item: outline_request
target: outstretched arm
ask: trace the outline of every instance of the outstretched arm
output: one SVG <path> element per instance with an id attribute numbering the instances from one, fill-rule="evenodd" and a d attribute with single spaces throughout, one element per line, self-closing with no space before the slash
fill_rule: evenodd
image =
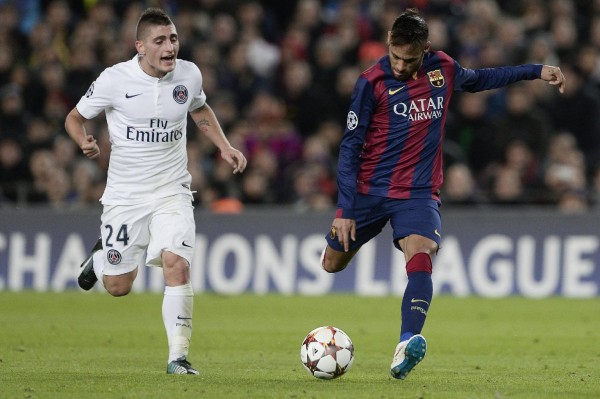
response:
<path id="1" fill-rule="evenodd" d="M 247 161 L 244 155 L 238 150 L 233 148 L 227 139 L 213 111 L 208 104 L 205 104 L 201 107 L 189 112 L 199 130 L 211 140 L 214 145 L 218 147 L 221 153 L 221 157 L 230 165 L 234 168 L 233 173 L 239 173 L 243 172 L 247 165 Z"/>
<path id="2" fill-rule="evenodd" d="M 560 68 L 556 66 L 552 66 L 544 65 L 541 72 L 541 79 L 548 82 L 552 85 L 558 86 L 559 92 L 564 93 L 566 81 L 564 76 Z"/>
<path id="3" fill-rule="evenodd" d="M 564 93 L 565 83 L 565 78 L 559 67 L 539 64 L 528 64 L 490 68 L 474 69 L 463 68 L 455 61 L 456 72 L 455 76 L 456 86 L 455 90 L 459 91 L 476 92 L 493 89 L 500 88 L 519 81 L 541 79 L 547 81 L 553 85 L 558 86 L 560 93 Z"/>

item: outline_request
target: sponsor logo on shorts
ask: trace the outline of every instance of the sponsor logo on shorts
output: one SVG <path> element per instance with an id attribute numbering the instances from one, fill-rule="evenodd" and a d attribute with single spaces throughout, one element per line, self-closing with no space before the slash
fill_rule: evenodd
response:
<path id="1" fill-rule="evenodd" d="M 110 264 L 115 265 L 119 264 L 122 260 L 122 256 L 119 251 L 118 251 L 114 249 L 110 249 L 107 253 L 107 259 Z"/>

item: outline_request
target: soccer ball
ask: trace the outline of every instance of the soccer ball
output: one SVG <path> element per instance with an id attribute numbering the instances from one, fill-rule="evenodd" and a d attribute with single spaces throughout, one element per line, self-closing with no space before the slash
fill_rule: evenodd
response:
<path id="1" fill-rule="evenodd" d="M 302 363 L 308 373 L 319 379 L 331 379 L 339 377 L 346 373 L 352 365 L 354 360 L 354 347 L 352 341 L 346 333 L 336 327 L 330 326 L 323 326 L 315 329 L 306 336 L 301 346 L 300 354 Z"/>

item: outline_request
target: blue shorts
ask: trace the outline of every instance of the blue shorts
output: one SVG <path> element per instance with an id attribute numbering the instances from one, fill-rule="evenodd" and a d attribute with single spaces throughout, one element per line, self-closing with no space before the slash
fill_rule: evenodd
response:
<path id="1" fill-rule="evenodd" d="M 350 241 L 350 250 L 357 249 L 380 233 L 389 220 L 393 231 L 393 243 L 399 250 L 398 240 L 413 234 L 424 236 L 436 242 L 439 248 L 441 239 L 441 218 L 439 210 L 440 203 L 433 199 L 395 199 L 369 195 L 359 194 L 356 200 L 355 209 L 356 235 L 356 241 Z M 343 247 L 339 242 L 337 237 L 333 239 L 327 234 L 326 239 L 330 247 L 338 251 L 344 251 Z"/>

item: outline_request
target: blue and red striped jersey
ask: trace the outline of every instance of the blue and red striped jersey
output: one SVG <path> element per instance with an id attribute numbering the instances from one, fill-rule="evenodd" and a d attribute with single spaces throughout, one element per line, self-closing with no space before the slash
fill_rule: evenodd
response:
<path id="1" fill-rule="evenodd" d="M 469 69 L 461 67 L 453 58 L 441 51 L 431 51 L 426 54 L 416 79 L 401 81 L 393 78 L 389 56 L 384 56 L 374 65 L 362 73 L 357 80 L 352 96 L 347 121 L 347 126 L 341 143 L 338 166 L 338 201 L 336 217 L 354 218 L 354 202 L 358 193 L 399 199 L 422 198 L 432 198 L 438 200 L 443 181 L 442 162 L 442 139 L 450 100 L 454 91 L 476 92 L 502 87 L 520 80 L 532 80 L 540 77 L 542 66 L 533 64 L 481 69 Z"/>

